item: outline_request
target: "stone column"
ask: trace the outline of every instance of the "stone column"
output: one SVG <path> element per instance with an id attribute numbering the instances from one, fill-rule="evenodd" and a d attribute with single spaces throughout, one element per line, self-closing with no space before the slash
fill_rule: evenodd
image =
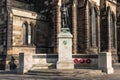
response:
<path id="1" fill-rule="evenodd" d="M 98 54 L 100 51 L 100 12 L 99 12 L 97 17 L 98 21 Z"/>
<path id="2" fill-rule="evenodd" d="M 13 46 L 12 40 L 13 35 L 12 37 L 12 35 L 13 31 L 12 33 L 13 29 L 13 25 L 12 27 L 13 21 L 13 15 L 10 11 L 10 5 L 7 6 L 9 6 L 8 9 L 9 7 L 8 14 L 8 22 L 7 27 L 8 25 L 7 30 L 7 49 L 6 47 L 7 56 L 12 54 L 13 53 L 12 50 L 12 44 Z M 5 62 L 6 67 L 5 65 L 5 70 L 9 71 L 10 70 L 9 67 L 9 63 L 8 65 L 9 61 L 6 57 L 6 64 Z M 11 3 L 9 2 L 8 2 L 9 4 Z"/>
<path id="3" fill-rule="evenodd" d="M 56 31 L 57 29 L 56 34 L 57 35 L 60 33 L 61 29 L 61 10 L 62 0 L 58 0 L 57 9 L 57 22 L 56 27 L 57 25 L 56 29 L 57 27 Z M 57 39 L 56 42 L 56 48 L 55 52 L 58 53 L 58 38 L 55 39 Z"/>
<path id="4" fill-rule="evenodd" d="M 72 24 L 73 28 L 73 53 L 76 54 L 77 54 L 77 4 L 76 0 L 73 1 L 72 10 L 72 20 L 73 26 Z"/>
<path id="5" fill-rule="evenodd" d="M 13 22 L 13 13 L 11 11 L 11 1 L 9 0 L 6 1 L 7 5 L 6 3 L 8 14 L 7 12 L 8 16 L 7 29 L 7 54 L 9 54 L 9 50 L 11 50 L 12 42 L 12 37 L 13 25 L 12 26 Z M 10 52 L 10 54 L 11 54 L 11 53 Z"/>
<path id="6" fill-rule="evenodd" d="M 112 58 L 111 53 L 107 52 L 103 52 L 99 54 L 98 63 L 99 68 L 104 72 L 107 72 L 105 73 L 110 74 L 114 72 L 112 65 Z"/>
<path id="7" fill-rule="evenodd" d="M 118 46 L 117 41 L 117 23 L 116 25 L 117 20 L 116 22 L 117 19 L 115 17 L 115 23 L 114 21 L 115 29 L 115 42 L 116 54 L 117 52 L 117 44 Z"/>
<path id="8" fill-rule="evenodd" d="M 86 18 L 85 16 L 86 21 L 85 19 L 86 23 L 86 26 L 85 24 L 86 28 L 85 27 L 86 30 L 86 36 L 87 44 L 86 42 L 87 51 L 86 51 L 89 55 L 90 45 L 90 15 L 89 15 L 90 13 L 88 1 L 86 5 L 88 5 L 86 7 L 85 14 Z"/>
<path id="9" fill-rule="evenodd" d="M 69 28 L 66 28 L 62 29 L 63 30 L 59 33 L 58 37 L 59 41 L 59 45 L 58 50 L 59 48 L 58 53 L 59 53 L 58 56 L 57 69 L 74 69 L 74 64 L 72 60 L 72 36 L 69 30 Z"/>
<path id="10" fill-rule="evenodd" d="M 110 12 L 109 10 L 108 17 L 108 52 L 111 52 L 111 34 L 110 23 L 111 25 L 110 21 L 111 15 L 110 16 Z"/>

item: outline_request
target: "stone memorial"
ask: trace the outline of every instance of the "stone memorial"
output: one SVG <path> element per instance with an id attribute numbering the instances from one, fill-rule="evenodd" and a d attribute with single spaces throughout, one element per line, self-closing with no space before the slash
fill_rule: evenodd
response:
<path id="1" fill-rule="evenodd" d="M 111 53 L 107 52 L 102 52 L 99 54 L 99 58 L 98 65 L 99 67 L 102 71 L 108 73 L 106 74 L 110 74 L 114 72 L 112 65 L 112 58 Z"/>
<path id="2" fill-rule="evenodd" d="M 69 30 L 67 21 L 68 17 L 68 10 L 66 6 L 65 7 L 65 3 L 64 3 L 61 8 L 61 12 L 62 16 L 61 14 L 62 18 L 61 16 L 62 22 L 61 21 L 62 26 L 61 31 L 58 35 L 58 41 L 59 39 L 58 44 L 58 56 L 57 69 L 74 69 L 74 64 L 72 60 L 72 39 L 73 37 L 71 33 L 70 34 L 70 30 Z"/>
<path id="3" fill-rule="evenodd" d="M 58 51 L 58 56 L 57 69 L 74 69 L 74 64 L 72 60 L 72 37 L 73 37 L 70 32 L 69 29 L 70 28 L 63 28 L 61 32 L 60 32 L 58 36 L 59 42 L 58 46 L 59 44 Z"/>

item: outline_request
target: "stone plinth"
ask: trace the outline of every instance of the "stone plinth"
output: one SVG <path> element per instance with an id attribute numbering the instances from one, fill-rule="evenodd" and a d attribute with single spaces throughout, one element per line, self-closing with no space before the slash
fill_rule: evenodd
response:
<path id="1" fill-rule="evenodd" d="M 72 60 L 72 37 L 73 37 L 70 32 L 69 29 L 70 28 L 63 28 L 61 32 L 59 33 L 58 37 L 59 41 L 58 48 L 58 56 L 57 69 L 74 69 L 74 64 Z"/>
<path id="2" fill-rule="evenodd" d="M 106 74 L 110 74 L 114 72 L 112 65 L 112 58 L 111 53 L 107 52 L 103 52 L 99 54 L 99 59 L 98 63 L 99 67 L 102 71 L 108 73 Z"/>
<path id="3" fill-rule="evenodd" d="M 20 53 L 19 56 L 19 67 L 17 71 L 18 74 L 23 74 L 28 72 L 28 69 L 29 71 L 32 67 L 33 63 L 32 54 L 26 53 Z"/>

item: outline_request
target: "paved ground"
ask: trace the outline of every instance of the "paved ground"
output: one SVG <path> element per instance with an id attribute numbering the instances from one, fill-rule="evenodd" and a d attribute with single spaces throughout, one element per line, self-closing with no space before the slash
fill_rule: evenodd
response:
<path id="1" fill-rule="evenodd" d="M 94 71 L 93 69 L 92 73 L 90 70 L 90 73 L 85 71 L 81 72 L 81 70 L 79 73 L 79 71 L 73 74 L 69 73 L 65 75 L 64 74 L 62 75 L 58 75 L 57 73 L 51 74 L 50 75 L 48 71 L 47 75 L 45 72 L 45 74 L 41 74 L 40 76 L 40 74 L 32 75 L 25 75 L 11 74 L 0 74 L 0 80 L 120 80 L 120 66 L 117 67 L 116 66 L 114 71 L 116 72 L 113 74 L 108 74 L 110 75 L 104 74 L 102 74 Z"/>

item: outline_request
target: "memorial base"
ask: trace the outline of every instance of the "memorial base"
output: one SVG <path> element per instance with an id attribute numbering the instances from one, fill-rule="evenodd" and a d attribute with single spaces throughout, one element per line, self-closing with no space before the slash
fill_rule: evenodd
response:
<path id="1" fill-rule="evenodd" d="M 114 69 L 112 68 L 103 68 L 102 71 L 107 73 L 108 74 L 114 73 Z"/>
<path id="2" fill-rule="evenodd" d="M 74 65 L 73 61 L 65 62 L 58 61 L 57 64 L 57 69 L 74 69 Z"/>

